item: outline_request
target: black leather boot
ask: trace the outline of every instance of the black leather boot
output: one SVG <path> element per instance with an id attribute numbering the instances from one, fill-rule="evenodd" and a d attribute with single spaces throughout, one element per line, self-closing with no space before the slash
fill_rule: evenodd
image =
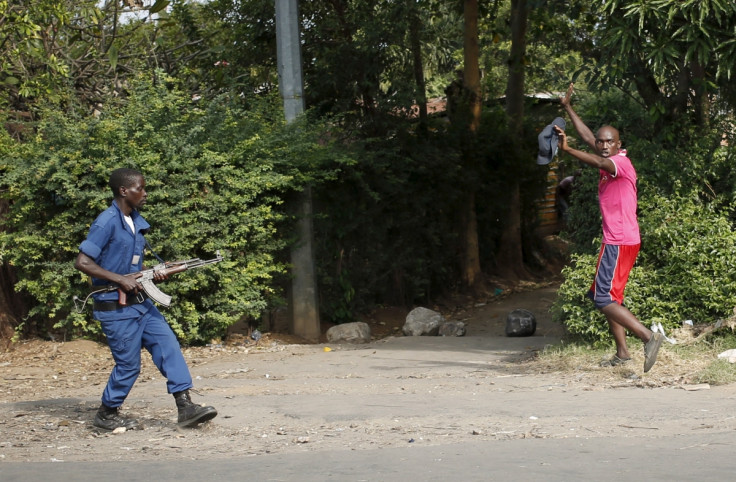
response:
<path id="1" fill-rule="evenodd" d="M 137 420 L 121 416 L 118 411 L 118 407 L 109 407 L 103 404 L 102 403 L 94 419 L 93 425 L 99 428 L 112 431 L 118 428 L 124 427 L 126 430 L 138 428 L 139 425 Z"/>
<path id="2" fill-rule="evenodd" d="M 178 410 L 178 427 L 194 427 L 202 423 L 212 419 L 218 414 L 215 407 L 199 405 L 192 402 L 189 394 L 189 390 L 173 393 Z"/>

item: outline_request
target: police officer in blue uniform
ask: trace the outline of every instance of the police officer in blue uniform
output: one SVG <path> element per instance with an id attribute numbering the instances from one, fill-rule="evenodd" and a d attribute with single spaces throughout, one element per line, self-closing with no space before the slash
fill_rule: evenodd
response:
<path id="1" fill-rule="evenodd" d="M 189 391 L 192 387 L 192 378 L 176 337 L 163 316 L 133 277 L 125 275 L 143 270 L 143 256 L 146 243 L 144 236 L 151 227 L 138 211 L 147 201 L 144 176 L 136 170 L 121 168 L 112 172 L 109 182 L 114 198 L 110 207 L 98 216 L 90 228 L 87 238 L 81 244 L 74 266 L 91 277 L 94 286 L 117 285 L 128 295 L 122 305 L 117 290 L 100 292 L 94 296 L 93 315 L 100 323 L 109 345 L 115 364 L 102 395 L 102 403 L 94 419 L 94 425 L 105 430 L 113 430 L 120 427 L 130 429 L 138 427 L 138 421 L 120 415 L 118 411 L 135 383 L 141 368 L 141 348 L 145 348 L 151 355 L 154 363 L 167 381 L 167 390 L 174 396 L 178 411 L 178 426 L 192 427 L 216 417 L 217 411 L 212 407 L 192 403 Z M 153 278 L 158 281 L 166 277 L 156 273 Z"/>

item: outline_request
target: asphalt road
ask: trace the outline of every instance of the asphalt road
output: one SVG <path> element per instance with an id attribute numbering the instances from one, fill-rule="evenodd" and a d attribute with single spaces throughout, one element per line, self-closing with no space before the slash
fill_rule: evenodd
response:
<path id="1" fill-rule="evenodd" d="M 0 463 L 0 479 L 5 482 L 24 481 L 110 481 L 151 480 L 159 482 L 204 480 L 301 481 L 466 481 L 470 480 L 547 481 L 619 481 L 623 480 L 662 481 L 702 480 L 707 481 L 725 481 L 734 479 L 733 470 L 734 431 L 642 440 L 637 438 L 621 437 L 612 439 L 587 438 L 513 440 L 433 446 L 355 451 L 345 450 L 257 456 L 233 459 L 185 461 L 148 461 L 137 463 Z"/>

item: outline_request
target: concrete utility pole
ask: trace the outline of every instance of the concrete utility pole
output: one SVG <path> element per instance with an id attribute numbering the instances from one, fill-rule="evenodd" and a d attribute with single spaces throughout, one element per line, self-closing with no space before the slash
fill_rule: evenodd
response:
<path id="1" fill-rule="evenodd" d="M 313 249 L 312 201 L 310 188 L 306 186 L 297 199 L 297 231 L 299 238 L 291 251 L 292 271 L 292 281 L 290 310 L 293 334 L 311 341 L 318 341 L 321 332 L 320 327 L 315 266 Z M 275 0 L 276 14 L 277 56 L 279 79 L 279 88 L 282 95 L 286 121 L 291 122 L 304 111 L 303 84 L 299 27 L 298 0 Z"/>

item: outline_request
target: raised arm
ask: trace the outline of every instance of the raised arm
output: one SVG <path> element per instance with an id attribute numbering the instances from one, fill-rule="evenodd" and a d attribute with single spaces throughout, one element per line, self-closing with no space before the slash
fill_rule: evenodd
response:
<path id="1" fill-rule="evenodd" d="M 565 96 L 561 100 L 561 104 L 572 121 L 575 128 L 582 140 L 593 149 L 595 150 L 595 135 L 583 122 L 571 106 L 571 98 L 573 93 L 574 83 L 571 82 Z"/>

